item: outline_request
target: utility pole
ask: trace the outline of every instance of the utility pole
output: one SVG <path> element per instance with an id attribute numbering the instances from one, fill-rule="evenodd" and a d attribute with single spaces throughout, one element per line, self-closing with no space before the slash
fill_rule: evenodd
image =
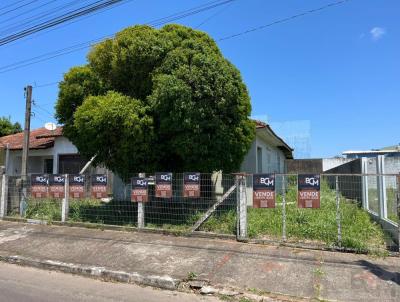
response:
<path id="1" fill-rule="evenodd" d="M 30 125 L 31 113 L 32 91 L 32 86 L 28 85 L 28 86 L 24 88 L 25 92 L 26 100 L 25 119 L 24 130 L 24 137 L 22 155 L 21 179 L 22 183 L 22 199 L 20 205 L 20 215 L 24 214 L 25 202 L 26 197 L 27 193 L 27 185 L 28 163 L 29 144 L 30 132 Z"/>

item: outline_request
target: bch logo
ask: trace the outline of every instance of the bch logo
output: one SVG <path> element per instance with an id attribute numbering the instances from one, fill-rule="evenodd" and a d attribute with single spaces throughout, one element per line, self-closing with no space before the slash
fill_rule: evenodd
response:
<path id="1" fill-rule="evenodd" d="M 136 183 L 137 185 L 142 186 L 146 186 L 147 182 L 146 180 L 137 180 Z"/>
<path id="2" fill-rule="evenodd" d="M 60 176 L 55 176 L 54 178 L 54 182 L 60 183 L 64 182 L 64 177 Z"/>
<path id="3" fill-rule="evenodd" d="M 260 183 L 265 185 L 268 186 L 273 186 L 274 184 L 274 180 L 267 177 L 266 178 L 260 177 Z"/>
<path id="4" fill-rule="evenodd" d="M 42 176 L 36 176 L 36 178 L 35 178 L 37 182 L 43 183 L 47 182 L 47 181 L 46 177 Z"/>
<path id="5" fill-rule="evenodd" d="M 313 177 L 309 178 L 305 178 L 305 183 L 310 185 L 313 186 L 318 186 L 319 184 L 319 180 Z"/>
<path id="6" fill-rule="evenodd" d="M 104 176 L 96 176 L 96 180 L 97 182 L 106 183 L 107 182 L 107 178 Z"/>
<path id="7" fill-rule="evenodd" d="M 199 179 L 199 176 L 194 174 L 193 175 L 189 175 L 188 178 L 189 180 L 196 181 L 196 183 Z"/>
<path id="8" fill-rule="evenodd" d="M 167 181 L 170 181 L 171 180 L 171 176 L 166 174 L 167 175 L 161 175 L 160 179 L 161 177 L 161 180 Z"/>
<path id="9" fill-rule="evenodd" d="M 84 178 L 81 176 L 74 176 L 73 178 L 74 182 L 83 183 L 84 182 Z"/>

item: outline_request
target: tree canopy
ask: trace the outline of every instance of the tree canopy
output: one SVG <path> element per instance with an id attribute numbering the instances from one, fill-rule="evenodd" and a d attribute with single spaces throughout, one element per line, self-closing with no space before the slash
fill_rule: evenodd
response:
<path id="1" fill-rule="evenodd" d="M 250 100 L 247 89 L 237 68 L 224 58 L 216 44 L 206 33 L 177 25 L 168 25 L 158 30 L 148 26 L 134 26 L 117 33 L 113 39 L 108 39 L 94 46 L 88 54 L 88 63 L 83 66 L 73 67 L 64 75 L 64 79 L 60 84 L 59 96 L 56 106 L 56 115 L 59 122 L 65 124 L 64 133 L 77 147 L 81 154 L 89 158 L 97 153 L 96 162 L 103 164 L 126 179 L 134 172 L 149 172 L 157 170 L 212 172 L 218 170 L 228 172 L 237 171 L 255 136 L 255 125 L 249 118 L 251 110 Z"/>
<path id="2" fill-rule="evenodd" d="M 0 117 L 0 137 L 17 133 L 22 131 L 22 129 L 20 123 L 16 122 L 17 123 L 12 123 L 10 117 Z"/>

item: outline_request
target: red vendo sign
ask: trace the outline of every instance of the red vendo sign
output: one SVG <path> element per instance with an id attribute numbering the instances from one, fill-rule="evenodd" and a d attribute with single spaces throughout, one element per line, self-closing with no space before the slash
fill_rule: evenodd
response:
<path id="1" fill-rule="evenodd" d="M 320 175 L 300 174 L 298 177 L 298 208 L 320 208 Z"/>
<path id="2" fill-rule="evenodd" d="M 133 179 L 132 177 L 132 182 L 131 201 L 134 202 L 148 202 L 148 184 L 147 179 L 139 177 L 134 177 Z"/>
<path id="3" fill-rule="evenodd" d="M 97 199 L 106 198 L 108 197 L 107 190 L 107 176 L 105 175 L 94 175 L 92 179 L 92 197 Z"/>
<path id="4" fill-rule="evenodd" d="M 199 198 L 200 196 L 200 173 L 194 172 L 196 173 L 190 173 L 186 172 L 185 174 L 184 172 L 184 181 L 183 196 L 189 198 Z"/>
<path id="5" fill-rule="evenodd" d="M 85 197 L 85 175 L 69 175 L 69 192 L 70 198 L 79 199 L 81 199 Z"/>
<path id="6" fill-rule="evenodd" d="M 158 198 L 171 198 L 172 196 L 172 173 L 156 173 L 156 181 L 155 196 Z"/>
<path id="7" fill-rule="evenodd" d="M 253 208 L 275 208 L 275 174 L 253 174 Z"/>
<path id="8" fill-rule="evenodd" d="M 49 180 L 49 197 L 57 199 L 66 197 L 65 196 L 65 176 L 63 175 L 50 175 Z"/>
<path id="9" fill-rule="evenodd" d="M 34 198 L 45 198 L 47 197 L 48 185 L 48 178 L 46 175 L 38 174 L 33 174 L 31 177 L 31 197 Z"/>

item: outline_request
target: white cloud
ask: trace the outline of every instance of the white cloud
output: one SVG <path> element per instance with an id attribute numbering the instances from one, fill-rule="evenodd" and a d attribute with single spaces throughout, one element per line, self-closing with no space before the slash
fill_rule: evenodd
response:
<path id="1" fill-rule="evenodd" d="M 375 27 L 371 29 L 370 32 L 372 40 L 376 41 L 380 39 L 386 34 L 386 30 L 384 28 L 380 27 Z"/>

